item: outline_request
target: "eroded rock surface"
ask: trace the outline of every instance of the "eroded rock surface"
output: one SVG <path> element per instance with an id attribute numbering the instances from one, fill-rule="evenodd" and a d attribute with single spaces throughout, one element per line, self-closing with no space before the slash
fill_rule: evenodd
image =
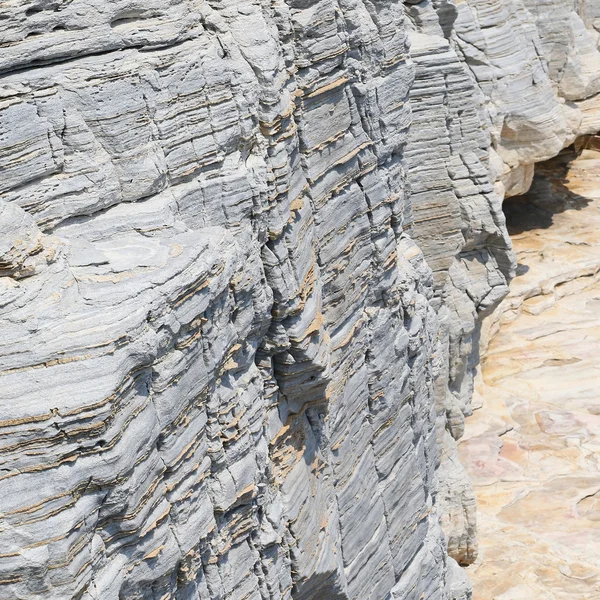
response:
<path id="1" fill-rule="evenodd" d="M 600 351 L 600 253 L 600 152 L 587 150 L 566 169 L 563 163 L 573 156 L 569 153 L 539 169 L 529 196 L 510 206 L 509 220 L 520 266 L 519 275 L 511 285 L 511 292 L 490 321 L 490 328 L 495 331 L 482 366 L 482 378 L 476 389 L 483 405 L 467 422 L 466 435 L 460 445 L 460 454 L 474 483 L 479 505 L 480 558 L 469 571 L 479 600 L 517 600 L 530 597 L 552 600 L 584 600 L 599 598 L 600 580 L 600 479 L 598 457 L 600 446 L 600 416 L 598 358 Z"/>
<path id="2" fill-rule="evenodd" d="M 435 304 L 440 320 L 438 355 L 447 356 L 436 390 L 436 404 L 444 416 L 438 431 L 445 431 L 439 445 L 441 449 L 440 502 L 451 555 L 465 565 L 473 561 L 477 555 L 475 501 L 471 485 L 457 457 L 456 442 L 464 431 L 464 417 L 470 414 L 474 372 L 479 360 L 480 325 L 507 291 L 506 282 L 514 273 L 509 241 L 504 233 L 501 199 L 529 189 L 536 163 L 555 155 L 579 135 L 599 131 L 600 72 L 598 66 L 598 34 L 594 3 L 567 7 L 561 2 L 538 2 L 468 1 L 411 3 L 406 13 L 416 30 L 411 51 L 416 67 L 416 79 L 411 94 L 414 124 L 407 150 L 414 222 L 412 231 L 434 273 Z M 566 97 L 561 83 L 564 69 L 559 73 L 549 65 L 559 54 L 568 71 L 586 84 L 571 87 L 572 96 Z M 566 29 L 553 17 L 555 8 L 571 25 Z M 562 40 L 561 45 L 550 42 L 558 37 Z"/>
<path id="3" fill-rule="evenodd" d="M 470 593 L 464 574 L 448 554 L 469 563 L 476 554 L 473 492 L 456 458 L 456 443 L 469 413 L 481 318 L 492 311 L 505 293 L 514 266 L 500 205 L 508 179 L 521 180 L 533 162 L 555 154 L 576 135 L 594 128 L 597 2 L 578 3 L 563 55 L 546 58 L 540 37 L 555 35 L 558 21 L 540 21 L 521 2 L 410 2 L 358 0 L 266 2 L 257 0 L 11 2 L 3 9 L 0 93 L 1 457 L 0 598 L 124 598 L 465 599 Z M 575 78 L 579 90 L 567 105 L 561 89 Z"/>

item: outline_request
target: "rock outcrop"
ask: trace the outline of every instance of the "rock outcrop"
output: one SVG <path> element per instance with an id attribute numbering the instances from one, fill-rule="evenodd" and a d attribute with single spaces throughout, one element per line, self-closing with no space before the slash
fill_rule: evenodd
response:
<path id="1" fill-rule="evenodd" d="M 526 188 L 535 162 L 555 154 L 578 134 L 597 130 L 599 2 L 589 0 L 567 10 L 561 2 L 494 0 L 400 2 L 393 0 L 169 0 L 9 2 L 0 21 L 3 51 L 0 60 L 0 328 L 1 441 L 0 498 L 0 598 L 170 598 L 336 600 L 468 598 L 468 582 L 453 558 L 469 563 L 475 552 L 472 490 L 456 459 L 456 444 L 469 412 L 481 319 L 504 297 L 514 264 L 501 210 L 501 195 Z M 551 4 L 565 16 L 546 15 Z"/>
<path id="2" fill-rule="evenodd" d="M 530 187 L 536 163 L 554 156 L 580 136 L 600 130 L 600 66 L 598 10 L 594 2 L 566 8 L 563 2 L 508 2 L 501 0 L 450 2 L 439 1 L 410 4 L 407 11 L 414 32 L 411 53 L 416 66 L 416 80 L 411 92 L 413 121 L 407 153 L 414 224 L 411 232 L 434 272 L 435 306 L 440 319 L 437 356 L 443 356 L 435 398 L 438 407 L 441 457 L 439 498 L 450 554 L 465 565 L 473 561 L 477 554 L 475 496 L 456 452 L 456 442 L 464 432 L 464 417 L 470 414 L 474 372 L 479 360 L 479 342 L 482 319 L 489 317 L 508 290 L 506 283 L 515 274 L 510 241 L 506 236 L 501 208 L 502 198 L 523 192 Z"/>
<path id="3" fill-rule="evenodd" d="M 597 361 L 600 348 L 600 252 L 600 144 L 595 152 L 593 140 L 578 157 L 572 149 L 537 167 L 533 185 L 526 196 L 513 199 L 504 205 L 519 264 L 518 277 L 511 283 L 509 295 L 484 324 L 481 347 L 485 355 L 477 381 L 474 405 L 483 404 L 467 422 L 466 430 L 458 451 L 474 485 L 478 501 L 479 557 L 468 570 L 478 597 L 484 600 L 526 597 L 553 600 L 587 600 L 597 597 L 600 586 L 600 478 L 598 472 L 598 451 L 600 440 L 599 376 Z"/>

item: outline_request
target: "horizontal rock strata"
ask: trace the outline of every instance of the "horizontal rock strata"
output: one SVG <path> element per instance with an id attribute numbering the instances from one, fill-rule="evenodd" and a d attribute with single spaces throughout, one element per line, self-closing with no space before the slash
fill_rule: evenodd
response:
<path id="1" fill-rule="evenodd" d="M 500 206 L 502 194 L 525 188 L 532 166 L 595 127 L 598 2 L 589 0 L 564 13 L 572 25 L 563 31 L 563 18 L 536 18 L 536 7 L 503 0 L 422 3 L 361 0 L 172 0 L 9 2 L 1 19 L 0 96 L 0 407 L 0 598 L 108 599 L 119 598 L 353 600 L 467 598 L 471 594 L 463 572 L 449 555 L 468 563 L 475 554 L 472 490 L 454 456 L 470 401 L 481 319 L 500 302 L 512 272 L 512 256 Z M 549 58 L 555 36 L 569 44 Z"/>
<path id="2" fill-rule="evenodd" d="M 441 441 L 440 501 L 451 554 L 462 563 L 471 563 L 477 554 L 474 494 L 456 453 L 456 440 L 462 436 L 465 416 L 470 415 L 474 372 L 479 360 L 479 342 L 482 320 L 491 314 L 507 290 L 506 283 L 514 274 L 509 239 L 505 236 L 501 199 L 527 190 L 531 184 L 536 163 L 556 155 L 579 136 L 600 130 L 600 82 L 597 9 L 594 2 L 570 8 L 559 2 L 464 1 L 452 3 L 442 1 L 411 3 L 406 13 L 415 30 L 411 52 L 416 66 L 416 80 L 411 92 L 414 124 L 407 150 L 414 221 L 413 234 L 435 274 L 435 301 L 440 318 L 439 355 L 450 357 L 439 372 L 436 401 L 441 420 L 438 431 L 446 430 Z M 561 70 L 551 66 L 560 57 Z"/>

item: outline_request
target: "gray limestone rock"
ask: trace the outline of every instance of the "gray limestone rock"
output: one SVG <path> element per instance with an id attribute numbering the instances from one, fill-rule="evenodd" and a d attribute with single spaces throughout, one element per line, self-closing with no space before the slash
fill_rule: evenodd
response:
<path id="1" fill-rule="evenodd" d="M 0 598 L 82 599 L 467 600 L 472 592 L 458 562 L 470 562 L 476 551 L 473 493 L 456 459 L 456 445 L 469 410 L 481 320 L 505 295 L 514 264 L 501 209 L 501 194 L 525 188 L 534 162 L 548 157 L 597 124 L 599 2 L 587 0 L 570 9 L 559 2 L 339 0 L 72 0 L 9 2 L 0 19 L 0 408 Z M 545 4 L 557 5 L 560 15 L 544 16 Z"/>
<path id="2" fill-rule="evenodd" d="M 462 436 L 465 416 L 470 415 L 473 378 L 479 357 L 479 338 L 482 319 L 491 313 L 507 291 L 507 282 L 513 275 L 513 258 L 501 208 L 503 196 L 521 193 L 531 185 L 535 163 L 556 154 L 581 134 L 600 130 L 600 61 L 596 15 L 600 5 L 543 1 L 468 0 L 453 2 L 440 1 L 413 3 L 408 8 L 412 58 L 416 66 L 416 79 L 410 93 L 413 121 L 406 152 L 413 218 L 411 233 L 434 272 L 435 304 L 440 321 L 437 355 L 440 359 L 435 396 L 438 415 L 439 483 L 439 506 L 451 556 L 465 565 L 477 557 L 475 496 L 456 452 L 456 440 Z"/>

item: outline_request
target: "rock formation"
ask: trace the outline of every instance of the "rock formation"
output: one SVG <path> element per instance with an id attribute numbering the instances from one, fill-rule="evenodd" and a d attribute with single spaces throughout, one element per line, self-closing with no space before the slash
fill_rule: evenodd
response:
<path id="1" fill-rule="evenodd" d="M 10 3 L 2 10 L 0 72 L 0 383 L 2 391 L 0 497 L 0 598 L 113 599 L 119 598 L 353 600 L 468 598 L 466 576 L 447 553 L 466 563 L 476 554 L 472 490 L 455 454 L 469 410 L 481 319 L 505 296 L 514 265 L 501 209 L 501 194 L 523 191 L 530 183 L 534 163 L 554 155 L 578 135 L 600 129 L 598 63 L 600 2 L 548 0 L 399 1 L 395 0 L 41 0 Z"/>
<path id="2" fill-rule="evenodd" d="M 457 455 L 455 442 L 464 432 L 464 416 L 470 414 L 474 370 L 479 360 L 478 350 L 481 320 L 490 314 L 507 291 L 506 282 L 513 276 L 510 243 L 504 232 L 501 198 L 524 192 L 531 184 L 535 163 L 552 157 L 579 136 L 600 130 L 600 51 L 596 2 L 566 9 L 564 2 L 511 2 L 488 0 L 476 2 L 423 2 L 409 6 L 407 13 L 415 29 L 411 53 L 416 66 L 416 80 L 412 90 L 413 125 L 407 151 L 412 208 L 416 223 L 411 232 L 436 275 L 436 293 L 440 323 L 441 356 L 450 369 L 438 376 L 437 408 L 445 423 L 440 472 L 440 501 L 450 553 L 462 563 L 470 563 L 476 556 L 475 498 Z"/>
<path id="3" fill-rule="evenodd" d="M 459 445 L 459 453 L 477 493 L 479 553 L 476 563 L 467 570 L 480 600 L 507 600 L 528 597 L 546 600 L 587 600 L 597 597 L 600 586 L 600 480 L 598 469 L 598 451 L 600 447 L 600 373 L 597 368 L 600 345 L 600 156 L 600 137 L 577 146 L 589 146 L 579 155 L 569 149 L 550 161 L 537 165 L 533 185 L 525 197 L 514 198 L 505 204 L 507 223 L 519 262 L 518 277 L 511 282 L 510 293 L 483 326 L 481 377 L 477 377 L 473 406 L 482 405 L 467 422 L 465 434 Z"/>

